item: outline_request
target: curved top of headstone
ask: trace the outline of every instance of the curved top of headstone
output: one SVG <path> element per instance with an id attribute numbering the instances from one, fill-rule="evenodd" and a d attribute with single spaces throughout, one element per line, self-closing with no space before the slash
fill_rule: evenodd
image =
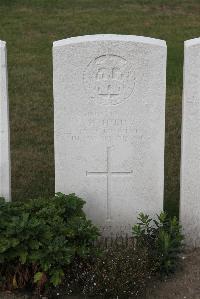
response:
<path id="1" fill-rule="evenodd" d="M 5 47 L 6 43 L 5 41 L 0 40 L 0 47 Z"/>
<path id="2" fill-rule="evenodd" d="M 193 38 L 195 39 L 186 40 L 184 43 L 185 47 L 189 47 L 194 46 L 198 44 L 200 44 L 200 38 Z"/>
<path id="3" fill-rule="evenodd" d="M 83 42 L 108 41 L 113 41 L 132 42 L 141 43 L 154 45 L 159 46 L 166 47 L 166 42 L 163 40 L 148 37 L 132 35 L 128 35 L 108 34 L 97 34 L 95 35 L 89 35 L 73 37 L 68 38 L 56 41 L 53 44 L 54 47 L 60 46 L 64 46 L 70 44 L 74 44 Z"/>

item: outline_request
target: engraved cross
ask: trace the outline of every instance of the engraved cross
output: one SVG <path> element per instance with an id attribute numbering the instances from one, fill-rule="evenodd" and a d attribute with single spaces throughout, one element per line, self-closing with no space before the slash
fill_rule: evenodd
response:
<path id="1" fill-rule="evenodd" d="M 111 147 L 107 147 L 107 164 L 106 171 L 86 171 L 86 176 L 96 175 L 98 176 L 102 176 L 102 175 L 107 177 L 107 221 L 111 220 L 111 204 L 110 200 L 111 194 L 111 180 L 113 175 L 130 175 L 134 172 L 132 170 L 130 171 L 111 171 Z"/>
<path id="2" fill-rule="evenodd" d="M 107 87 L 107 91 L 105 92 L 101 91 L 101 88 L 98 88 L 98 94 L 101 96 L 103 96 L 109 99 L 114 98 L 112 97 L 118 96 L 120 92 L 120 88 L 119 87 L 117 91 L 116 89 L 116 93 L 113 89 L 112 91 L 111 85 L 108 85 Z"/>

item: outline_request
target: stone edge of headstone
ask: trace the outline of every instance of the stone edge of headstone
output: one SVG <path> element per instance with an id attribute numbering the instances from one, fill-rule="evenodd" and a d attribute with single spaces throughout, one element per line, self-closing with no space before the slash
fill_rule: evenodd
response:
<path id="1" fill-rule="evenodd" d="M 115 41 L 134 42 L 138 43 L 149 44 L 167 48 L 166 41 L 159 39 L 148 37 L 133 35 L 128 35 L 108 34 L 97 34 L 95 35 L 88 35 L 73 37 L 71 37 L 53 42 L 53 47 L 57 47 L 84 42 L 103 41 Z"/>
<path id="2" fill-rule="evenodd" d="M 180 194 L 179 213 L 179 217 L 181 225 L 184 222 L 182 216 L 182 201 L 183 195 L 182 197 L 183 187 L 182 189 L 183 183 L 183 154 L 182 156 L 184 145 L 184 140 L 183 136 L 184 128 L 184 122 L 185 108 L 186 100 L 185 89 L 187 84 L 186 83 L 186 57 L 188 51 L 192 50 L 192 47 L 199 46 L 200 44 L 200 37 L 191 39 L 184 41 L 184 54 L 183 73 L 183 82 L 182 101 L 182 116 L 181 135 L 181 153 L 180 172 Z M 199 246 L 197 245 L 196 244 L 197 240 L 191 239 L 189 240 L 188 241 L 186 237 L 184 245 L 186 249 L 190 249 L 190 250 L 195 248 Z M 184 226 L 183 224 L 182 229 L 183 233 L 185 233 Z"/>
<path id="3" fill-rule="evenodd" d="M 0 47 L 2 48 L 6 47 L 6 42 L 1 40 L 0 41 Z"/>
<path id="4" fill-rule="evenodd" d="M 185 41 L 184 42 L 184 51 L 183 68 L 183 80 L 182 97 L 182 106 L 181 113 L 182 117 L 181 126 L 181 149 L 180 166 L 179 172 L 180 176 L 180 188 L 179 186 L 180 193 L 179 210 L 179 221 L 181 225 L 181 229 L 183 234 L 185 233 L 184 230 L 184 228 L 182 224 L 182 194 L 183 176 L 183 164 L 182 166 L 183 160 L 183 138 L 184 124 L 183 119 L 184 121 L 184 108 L 185 98 L 184 93 L 185 71 L 185 53 L 186 49 L 188 46 L 189 43 L 190 45 L 191 40 L 187 40 Z"/>
<path id="5" fill-rule="evenodd" d="M 194 46 L 200 44 L 200 36 L 199 38 L 195 38 L 184 41 L 184 47 L 186 48 Z"/>
<path id="6" fill-rule="evenodd" d="M 1 74 L 0 75 L 0 80 L 5 82 L 4 83 L 3 82 L 4 86 L 3 97 L 1 103 L 2 107 L 4 103 L 4 107 L 2 109 L 4 118 L 4 122 L 6 123 L 7 136 L 6 137 L 6 149 L 4 143 L 3 145 L 4 147 L 2 152 L 1 155 L 3 155 L 3 159 L 5 158 L 7 162 L 7 168 L 8 166 L 7 173 L 7 184 L 4 190 L 0 195 L 0 196 L 4 197 L 7 202 L 11 201 L 11 171 L 10 150 L 10 136 L 9 115 L 9 107 L 8 88 L 8 84 L 7 63 L 7 51 L 6 42 L 1 40 L 0 41 L 0 48 L 1 54 L 3 58 L 0 57 L 0 62 L 3 66 L 3 70 Z M 4 157 L 4 152 L 7 152 L 6 157 Z"/>

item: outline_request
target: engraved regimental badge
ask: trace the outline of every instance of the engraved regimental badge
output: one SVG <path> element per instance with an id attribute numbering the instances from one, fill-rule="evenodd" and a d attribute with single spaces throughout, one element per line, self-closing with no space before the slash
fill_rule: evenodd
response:
<path id="1" fill-rule="evenodd" d="M 86 90 L 91 99 L 96 103 L 102 105 L 117 105 L 125 102 L 130 96 L 133 91 L 135 83 L 134 73 L 131 64 L 127 60 L 122 57 L 116 55 L 108 54 L 107 55 L 103 55 L 96 58 L 90 62 L 85 71 L 83 76 L 84 84 Z"/>

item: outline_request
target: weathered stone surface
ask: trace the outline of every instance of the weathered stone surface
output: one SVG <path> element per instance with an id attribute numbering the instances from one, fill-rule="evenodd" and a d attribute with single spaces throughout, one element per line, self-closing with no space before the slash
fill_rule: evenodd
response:
<path id="1" fill-rule="evenodd" d="M 76 37 L 54 42 L 53 49 L 53 54 L 55 133 L 55 178 L 56 192 L 70 193 L 74 192 L 85 199 L 87 203 L 85 209 L 88 216 L 104 230 L 104 234 L 130 232 L 132 224 L 136 222 L 136 217 L 139 212 L 144 212 L 151 215 L 159 212 L 163 207 L 164 155 L 165 111 L 166 59 L 166 43 L 160 40 L 135 36 L 107 35 L 96 35 L 90 36 Z"/>
<path id="2" fill-rule="evenodd" d="M 185 41 L 184 73 L 183 105 L 182 126 L 182 146 L 181 169 L 181 193 L 180 212 L 181 222 L 185 233 L 186 241 L 189 246 L 200 246 L 200 38 Z"/>
<path id="3" fill-rule="evenodd" d="M 6 43 L 0 40 L 0 196 L 5 198 L 8 202 L 11 200 L 11 193 L 10 170 L 10 142 L 9 121 L 9 106 L 8 99 L 7 66 L 7 60 Z"/>

